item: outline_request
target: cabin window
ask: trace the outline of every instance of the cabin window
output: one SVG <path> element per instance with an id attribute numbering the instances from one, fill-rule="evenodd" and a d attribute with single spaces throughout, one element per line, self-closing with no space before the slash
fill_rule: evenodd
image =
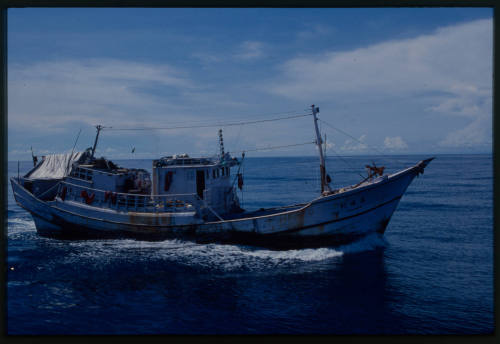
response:
<path id="1" fill-rule="evenodd" d="M 229 167 L 226 167 L 226 175 L 229 176 L 230 172 L 230 171 Z"/>
<path id="2" fill-rule="evenodd" d="M 209 170 L 204 171 L 206 172 L 206 178 L 209 179 Z"/>
<path id="3" fill-rule="evenodd" d="M 219 169 L 217 169 L 216 172 L 216 177 L 219 178 Z"/>
<path id="4" fill-rule="evenodd" d="M 212 174 L 214 179 L 216 178 L 216 170 L 214 170 L 216 169 L 212 170 Z"/>
<path id="5" fill-rule="evenodd" d="M 222 169 L 221 167 L 221 175 L 223 176 L 225 175 L 224 171 L 225 172 L 223 167 Z"/>

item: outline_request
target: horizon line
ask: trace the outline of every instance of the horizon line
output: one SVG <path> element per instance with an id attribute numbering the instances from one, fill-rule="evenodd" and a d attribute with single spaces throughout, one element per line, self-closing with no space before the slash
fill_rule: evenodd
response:
<path id="1" fill-rule="evenodd" d="M 429 155 L 433 156 L 456 155 L 493 155 L 493 152 L 484 152 L 480 153 L 418 153 L 396 154 L 362 154 L 346 155 L 328 156 L 325 158 L 350 157 L 365 157 L 388 156 L 406 156 Z M 258 156 L 244 157 L 248 159 L 261 158 L 301 158 L 318 157 L 315 155 L 291 155 L 281 156 L 278 155 L 274 156 Z M 154 158 L 105 158 L 111 160 L 153 160 L 160 159 L 156 157 Z M 7 162 L 32 162 L 32 160 L 16 160 L 8 159 Z M 46 155 L 51 155 L 50 153 Z"/>

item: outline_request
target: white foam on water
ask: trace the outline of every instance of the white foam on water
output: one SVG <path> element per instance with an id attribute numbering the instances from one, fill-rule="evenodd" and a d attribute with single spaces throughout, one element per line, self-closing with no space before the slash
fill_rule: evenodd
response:
<path id="1" fill-rule="evenodd" d="M 8 224 L 26 225 L 30 225 L 31 224 L 33 228 L 34 226 L 34 221 L 29 217 L 16 217 L 12 218 L 9 218 L 8 220 Z"/>
<path id="2" fill-rule="evenodd" d="M 328 262 L 337 259 L 345 254 L 351 254 L 373 250 L 379 247 L 383 247 L 387 244 L 381 235 L 376 234 L 364 237 L 357 241 L 344 246 L 334 247 L 296 249 L 279 251 L 245 246 L 218 244 L 198 244 L 193 242 L 178 240 L 152 241 L 139 241 L 130 239 L 112 240 L 99 240 L 66 242 L 75 249 L 68 257 L 69 260 L 80 259 L 87 259 L 102 263 L 102 257 L 108 261 L 117 260 L 145 260 L 145 264 L 150 260 L 158 260 L 191 266 L 228 271 L 232 271 L 240 269 L 263 270 L 317 262 Z"/>
<path id="3" fill-rule="evenodd" d="M 8 238 L 9 237 L 13 235 L 17 235 L 17 234 L 29 231 L 30 232 L 36 230 L 36 228 L 33 220 L 29 217 L 10 217 L 12 218 L 8 218 L 7 227 Z"/>
<path id="4" fill-rule="evenodd" d="M 257 257 L 262 259 L 283 260 L 295 260 L 307 262 L 310 261 L 320 261 L 325 260 L 331 258 L 342 256 L 344 253 L 336 249 L 330 248 L 317 248 L 315 249 L 300 249 L 281 251 L 266 250 L 246 251 L 248 252 L 242 251 L 243 254 L 253 257 Z"/>

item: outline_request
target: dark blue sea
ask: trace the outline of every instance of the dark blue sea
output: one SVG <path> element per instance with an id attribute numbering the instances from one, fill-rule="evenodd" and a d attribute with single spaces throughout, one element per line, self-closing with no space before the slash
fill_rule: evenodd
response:
<path id="1" fill-rule="evenodd" d="M 494 329 L 493 302 L 493 180 L 491 155 L 438 155 L 421 176 L 411 184 L 391 220 L 384 236 L 373 235 L 345 246 L 282 251 L 236 245 L 204 244 L 175 240 L 150 242 L 127 239 L 69 241 L 38 236 L 30 215 L 15 204 L 9 184 L 8 199 L 8 231 L 7 324 L 8 334 L 491 334 Z M 247 158 L 244 165 L 245 184 L 242 202 L 246 209 L 283 205 L 310 200 L 319 194 L 318 157 L 288 158 Z M 329 157 L 326 167 L 336 187 L 358 182 L 366 164 L 374 161 L 391 173 L 429 156 Z M 117 161 L 121 166 L 151 168 L 151 161 L 145 160 Z M 9 176 L 17 175 L 17 162 L 9 162 Z M 22 162 L 19 169 L 22 175 L 32 166 L 32 162 Z"/>

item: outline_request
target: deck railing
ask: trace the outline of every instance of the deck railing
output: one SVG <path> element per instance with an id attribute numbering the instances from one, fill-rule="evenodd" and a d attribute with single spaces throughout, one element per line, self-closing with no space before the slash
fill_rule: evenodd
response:
<path id="1" fill-rule="evenodd" d="M 120 193 L 90 188 L 71 183 L 64 181 L 59 184 L 57 196 L 64 200 L 70 200 L 88 204 L 97 207 L 124 211 L 147 212 L 160 212 L 199 211 L 203 203 L 196 194 L 147 195 L 141 194 Z"/>

